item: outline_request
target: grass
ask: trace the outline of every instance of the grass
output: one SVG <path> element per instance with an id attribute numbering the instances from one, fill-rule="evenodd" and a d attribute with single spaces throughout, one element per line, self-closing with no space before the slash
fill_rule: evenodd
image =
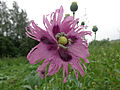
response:
<path id="1" fill-rule="evenodd" d="M 89 49 L 91 55 L 89 58 L 90 62 L 91 62 L 90 64 L 86 64 L 87 68 L 85 77 L 81 77 L 79 74 L 79 78 L 77 81 L 74 75 L 73 71 L 71 71 L 69 76 L 68 78 L 68 82 L 64 84 L 63 83 L 62 73 L 62 69 L 56 74 L 50 77 L 48 77 L 44 79 L 40 79 L 37 74 L 36 71 L 36 70 L 39 65 L 39 64 L 34 65 L 34 66 L 29 64 L 25 57 L 13 58 L 4 58 L 0 59 L 0 90 L 120 90 L 120 42 L 115 42 L 109 43 L 111 42 L 101 43 L 103 44 L 96 42 L 98 43 L 94 43 L 90 44 Z"/>

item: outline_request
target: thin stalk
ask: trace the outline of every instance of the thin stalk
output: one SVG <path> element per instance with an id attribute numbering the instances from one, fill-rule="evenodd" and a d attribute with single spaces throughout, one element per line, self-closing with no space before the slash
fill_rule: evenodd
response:
<path id="1" fill-rule="evenodd" d="M 73 18 L 75 18 L 75 12 L 73 10 Z"/>
<path id="2" fill-rule="evenodd" d="M 47 77 L 45 73 L 45 85 L 46 83 L 45 89 L 47 89 Z M 47 69 L 46 67 L 45 72 Z"/>
<path id="3" fill-rule="evenodd" d="M 95 36 L 94 40 L 96 40 L 96 33 L 95 31 Z"/>
<path id="4" fill-rule="evenodd" d="M 46 85 L 45 89 L 47 89 L 47 78 L 45 76 L 45 83 Z"/>
<path id="5" fill-rule="evenodd" d="M 64 83 L 62 81 L 62 90 L 64 90 Z"/>
<path id="6" fill-rule="evenodd" d="M 62 82 L 62 90 L 64 90 L 64 84 L 62 79 L 61 78 Z M 64 73 L 63 71 L 63 75 L 64 77 Z"/>
<path id="7" fill-rule="evenodd" d="M 58 79 L 57 78 L 57 74 L 55 74 L 55 78 L 56 78 L 55 80 L 57 81 L 56 84 L 58 86 L 55 86 L 59 88 L 58 81 L 57 82 Z"/>

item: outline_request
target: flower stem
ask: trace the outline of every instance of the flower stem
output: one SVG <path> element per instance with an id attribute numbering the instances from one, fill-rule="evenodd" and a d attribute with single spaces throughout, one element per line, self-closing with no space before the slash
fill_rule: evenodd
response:
<path id="1" fill-rule="evenodd" d="M 96 40 L 96 33 L 95 31 L 95 36 L 94 40 Z"/>
<path id="2" fill-rule="evenodd" d="M 46 83 L 45 89 L 47 90 L 47 78 L 45 76 L 45 85 Z"/>
<path id="3" fill-rule="evenodd" d="M 75 12 L 73 12 L 73 18 L 75 18 Z"/>
<path id="4" fill-rule="evenodd" d="M 62 81 L 62 90 L 64 90 L 64 83 Z"/>

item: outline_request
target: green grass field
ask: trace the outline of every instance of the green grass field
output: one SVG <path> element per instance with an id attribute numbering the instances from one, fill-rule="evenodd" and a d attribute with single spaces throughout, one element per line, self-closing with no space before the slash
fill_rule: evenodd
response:
<path id="1" fill-rule="evenodd" d="M 96 43 L 90 45 L 89 48 L 91 55 L 89 58 L 90 64 L 86 64 L 87 68 L 85 77 L 81 77 L 79 74 L 79 78 L 77 81 L 76 79 L 73 72 L 70 67 L 71 72 L 68 78 L 68 82 L 64 84 L 63 82 L 62 73 L 62 69 L 56 74 L 50 77 L 48 77 L 44 79 L 40 79 L 37 74 L 36 70 L 40 63 L 34 66 L 29 64 L 25 57 L 13 58 L 4 58 L 0 59 L 0 90 L 120 90 L 120 42 L 111 42 L 109 43 L 96 44 Z"/>

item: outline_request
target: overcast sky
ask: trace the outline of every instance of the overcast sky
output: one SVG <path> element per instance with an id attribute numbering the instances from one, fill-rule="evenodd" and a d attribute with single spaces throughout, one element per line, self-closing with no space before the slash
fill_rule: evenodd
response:
<path id="1" fill-rule="evenodd" d="M 120 38 L 120 4 L 120 0 L 3 0 L 1 1 L 6 1 L 10 8 L 11 6 L 13 1 L 16 1 L 20 7 L 20 8 L 25 9 L 28 15 L 29 20 L 35 20 L 35 21 L 40 27 L 44 28 L 42 19 L 44 14 L 45 15 L 48 14 L 54 11 L 62 5 L 65 10 L 64 9 L 64 13 L 70 13 L 72 15 L 71 11 L 70 10 L 70 6 L 72 1 L 76 1 L 78 4 L 79 5 L 78 10 L 76 13 L 76 18 L 80 18 L 81 21 L 87 18 L 88 18 L 87 20 L 89 27 L 90 28 L 86 29 L 91 31 L 93 25 L 97 25 L 98 29 L 99 29 L 97 33 L 97 40 L 105 39 L 110 38 L 110 40 L 116 39 Z M 94 39 L 94 33 L 92 37 L 88 37 L 86 38 L 90 41 Z M 86 15 L 85 17 L 85 13 L 86 11 Z"/>

